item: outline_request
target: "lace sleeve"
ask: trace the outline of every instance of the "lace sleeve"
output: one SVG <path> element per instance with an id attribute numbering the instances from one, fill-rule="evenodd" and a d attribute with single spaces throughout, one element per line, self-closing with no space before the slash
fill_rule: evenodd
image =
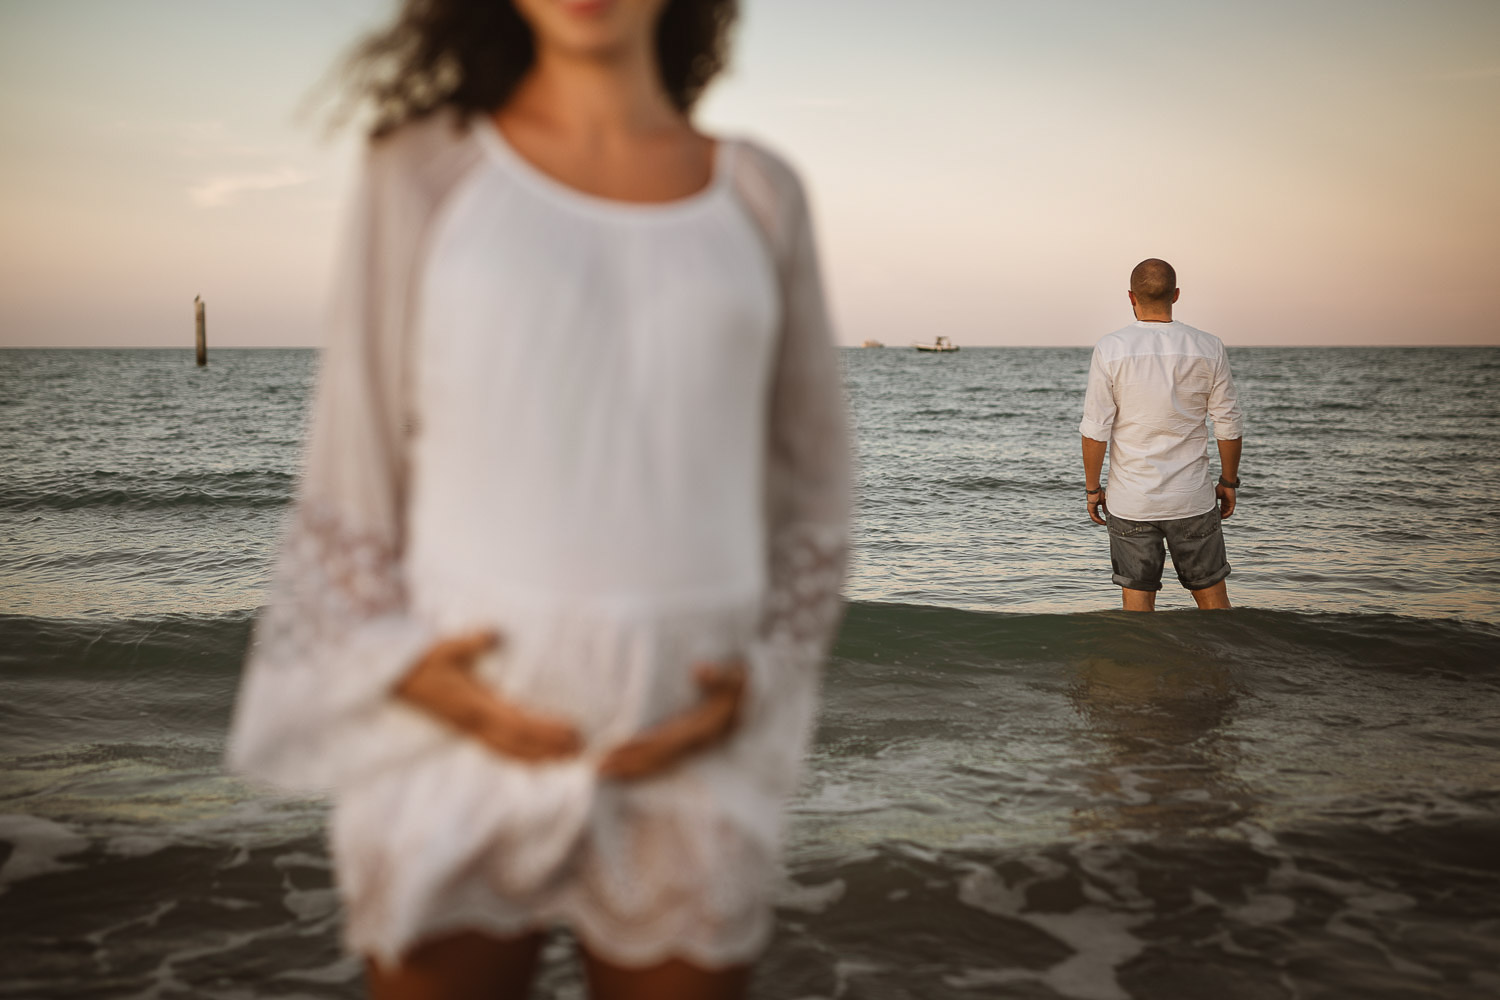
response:
<path id="1" fill-rule="evenodd" d="M 401 712 L 390 697 L 389 690 L 432 642 L 433 636 L 407 613 L 398 555 L 385 538 L 351 529 L 335 508 L 304 500 L 294 512 L 284 538 L 268 606 L 258 620 L 240 691 L 230 745 L 230 764 L 235 770 L 295 790 L 320 790 L 337 785 L 411 749 L 410 731 L 400 743 L 376 736 L 382 719 Z M 420 719 L 403 719 L 407 731 Z"/>
<path id="2" fill-rule="evenodd" d="M 841 586 L 845 576 L 848 548 L 845 530 L 830 525 L 787 525 L 771 540 L 770 578 L 761 630 L 762 639 L 776 648 L 781 656 L 798 661 L 802 668 L 815 669 L 827 651 L 842 616 Z"/>
<path id="3" fill-rule="evenodd" d="M 761 188 L 773 194 L 779 212 L 761 214 L 776 221 L 770 237 L 780 272 L 783 301 L 783 329 L 773 368 L 765 471 L 768 583 L 759 638 L 750 652 L 750 701 L 746 727 L 757 726 L 766 775 L 794 776 L 799 769 L 784 756 L 802 756 L 810 732 L 820 668 L 842 617 L 841 591 L 848 557 L 851 457 L 841 371 L 825 303 L 811 223 L 801 185 L 789 170 L 772 160 Z"/>
<path id="4" fill-rule="evenodd" d="M 810 216 L 800 183 L 790 192 L 790 217 L 782 263 L 784 326 L 774 370 L 766 470 L 770 584 L 763 634 L 808 669 L 816 666 L 826 652 L 841 617 L 840 591 L 847 563 L 851 465 L 842 375 L 827 313 Z"/>
<path id="5" fill-rule="evenodd" d="M 296 503 L 285 532 L 266 607 L 259 619 L 243 674 L 229 741 L 229 764 L 234 770 L 296 790 L 324 789 L 357 775 L 377 758 L 385 759 L 384 746 L 410 753 L 411 739 L 393 739 L 389 719 L 419 738 L 420 722 L 402 719 L 389 690 L 432 640 L 427 630 L 408 613 L 402 570 L 406 449 L 410 423 L 405 390 L 405 297 L 417 242 L 407 172 L 397 171 L 389 152 L 375 149 L 368 155 L 336 279 Z"/>

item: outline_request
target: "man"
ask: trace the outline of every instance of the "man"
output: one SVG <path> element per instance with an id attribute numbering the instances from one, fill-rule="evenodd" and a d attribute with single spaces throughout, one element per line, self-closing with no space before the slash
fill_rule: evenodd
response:
<path id="1" fill-rule="evenodd" d="M 1153 611 L 1168 546 L 1180 583 L 1191 592 L 1200 609 L 1230 608 L 1225 580 L 1230 573 L 1221 525 L 1234 512 L 1242 439 L 1242 423 L 1224 345 L 1218 338 L 1172 319 L 1173 307 L 1180 295 L 1173 266 L 1155 258 L 1140 262 L 1131 273 L 1129 297 L 1137 322 L 1104 337 L 1094 349 L 1081 426 L 1088 513 L 1092 520 L 1108 527 L 1114 582 L 1121 587 L 1125 610 Z M 1207 455 L 1206 417 L 1213 418 L 1222 474 L 1214 485 Z M 1111 458 L 1107 495 L 1100 478 L 1107 449 Z"/>

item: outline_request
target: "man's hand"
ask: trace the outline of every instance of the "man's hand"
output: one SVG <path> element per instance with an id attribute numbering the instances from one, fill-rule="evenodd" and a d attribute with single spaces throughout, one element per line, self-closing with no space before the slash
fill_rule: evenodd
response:
<path id="1" fill-rule="evenodd" d="M 1087 495 L 1087 508 L 1090 518 L 1095 522 L 1101 525 L 1107 525 L 1105 518 L 1108 513 L 1106 501 L 1106 491 L 1102 487 L 1099 492 Z"/>
<path id="2" fill-rule="evenodd" d="M 1081 439 L 1084 470 L 1084 481 L 1087 494 L 1088 512 L 1091 519 L 1096 523 L 1105 525 L 1108 512 L 1102 482 L 1103 466 L 1109 445 L 1105 442 L 1083 435 Z M 1090 491 L 1087 483 L 1100 483 L 1099 491 Z"/>
<path id="3" fill-rule="evenodd" d="M 667 771 L 688 757 L 722 743 L 737 729 L 746 682 L 744 666 L 737 661 L 723 664 L 705 664 L 696 668 L 694 675 L 703 696 L 697 705 L 662 722 L 610 751 L 599 764 L 601 776 L 623 781 L 641 780 Z"/>
<path id="4" fill-rule="evenodd" d="M 1215 490 L 1222 519 L 1227 519 L 1232 516 L 1236 505 L 1236 490 L 1222 485 L 1216 485 Z"/>
<path id="5" fill-rule="evenodd" d="M 501 698 L 472 675 L 476 659 L 499 645 L 499 636 L 490 631 L 436 642 L 394 689 L 398 696 L 466 733 L 502 755 L 532 764 L 574 757 L 582 747 L 576 728 L 562 720 L 527 711 Z"/>

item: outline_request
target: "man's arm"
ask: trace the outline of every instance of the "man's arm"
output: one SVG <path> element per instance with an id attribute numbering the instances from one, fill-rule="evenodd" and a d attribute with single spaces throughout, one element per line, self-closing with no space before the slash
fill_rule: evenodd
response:
<path id="1" fill-rule="evenodd" d="M 1227 356 L 1221 345 L 1209 401 L 1209 414 L 1213 419 L 1221 465 L 1221 475 L 1224 481 L 1238 483 L 1243 434 L 1243 420 L 1229 367 Z M 1230 517 L 1236 506 L 1236 490 L 1216 484 L 1216 491 L 1222 519 Z"/>
<path id="2" fill-rule="evenodd" d="M 1085 400 L 1083 419 L 1080 424 L 1089 516 L 1095 523 L 1106 524 L 1100 511 L 1107 515 L 1105 493 L 1100 484 L 1102 469 L 1116 412 L 1110 375 L 1097 347 L 1092 355 Z"/>
<path id="3" fill-rule="evenodd" d="M 1243 438 L 1217 439 L 1221 468 L 1221 478 L 1226 481 L 1238 483 L 1239 479 L 1238 472 L 1242 450 Z M 1215 489 L 1219 504 L 1222 518 L 1227 519 L 1232 515 L 1236 505 L 1236 490 L 1217 483 Z"/>
<path id="4" fill-rule="evenodd" d="M 1101 512 L 1107 515 L 1107 506 L 1105 502 L 1105 492 L 1100 483 L 1103 465 L 1108 444 L 1083 435 L 1082 440 L 1082 448 L 1087 496 L 1087 507 L 1090 518 L 1095 522 L 1101 524 L 1107 523 L 1101 516 Z"/>

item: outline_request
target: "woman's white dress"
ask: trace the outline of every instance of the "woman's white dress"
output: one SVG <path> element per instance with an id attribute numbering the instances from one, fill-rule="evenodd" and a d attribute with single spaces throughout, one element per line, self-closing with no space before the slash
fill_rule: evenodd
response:
<path id="1" fill-rule="evenodd" d="M 488 122 L 438 114 L 372 144 L 337 294 L 297 500 L 271 597 L 248 661 L 230 741 L 234 768 L 291 788 L 333 790 L 332 844 L 351 948 L 392 961 L 415 942 L 465 928 L 510 935 L 563 922 L 604 958 L 635 966 L 677 956 L 711 967 L 749 960 L 766 942 L 784 799 L 794 785 L 815 710 L 817 670 L 837 622 L 847 534 L 849 459 L 840 382 L 801 185 L 783 163 L 750 142 L 721 142 L 709 188 L 676 202 L 641 206 L 591 197 L 561 185 L 522 160 Z M 482 628 L 499 630 L 505 641 L 477 670 L 504 697 L 575 722 L 589 747 L 576 761 L 537 766 L 506 759 L 392 696 L 391 688 L 433 641 Z M 749 665 L 748 709 L 733 740 L 656 779 L 626 785 L 595 776 L 601 752 L 697 700 L 692 665 L 731 657 Z"/>

